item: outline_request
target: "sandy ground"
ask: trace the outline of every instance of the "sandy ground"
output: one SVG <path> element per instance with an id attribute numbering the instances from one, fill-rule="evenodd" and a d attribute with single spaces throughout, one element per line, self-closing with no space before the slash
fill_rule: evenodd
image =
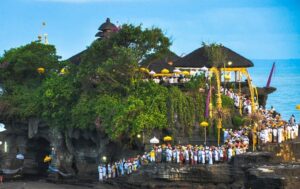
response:
<path id="1" fill-rule="evenodd" d="M 110 185 L 104 184 L 94 184 L 94 185 L 89 187 L 85 186 L 67 185 L 63 184 L 59 184 L 49 183 L 45 181 L 41 180 L 39 181 L 20 181 L 8 182 L 1 184 L 0 185 L 0 189 L 114 189 L 114 187 Z"/>

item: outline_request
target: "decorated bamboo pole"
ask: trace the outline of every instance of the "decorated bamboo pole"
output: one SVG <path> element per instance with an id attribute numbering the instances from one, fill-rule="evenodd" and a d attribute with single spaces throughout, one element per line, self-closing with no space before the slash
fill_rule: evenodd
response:
<path id="1" fill-rule="evenodd" d="M 256 110 L 255 103 L 256 105 L 254 98 L 254 89 L 252 84 L 252 80 L 249 73 L 248 73 L 247 69 L 242 69 L 242 74 L 243 74 L 247 77 L 248 87 L 250 92 L 251 104 L 252 113 L 256 112 Z"/>
<path id="2" fill-rule="evenodd" d="M 204 144 L 206 147 L 206 127 L 209 125 L 208 122 L 204 121 L 199 124 L 201 125 L 199 126 L 204 127 L 205 131 L 205 140 Z"/>
<path id="3" fill-rule="evenodd" d="M 222 105 L 221 92 L 220 88 L 221 84 L 220 79 L 220 73 L 218 69 L 214 67 L 213 67 L 209 70 L 216 75 L 217 85 L 217 96 L 216 94 L 217 98 L 216 104 L 217 106 L 217 110 L 220 111 L 222 110 Z M 218 117 L 217 120 L 218 137 L 218 147 L 220 144 L 220 134 L 222 126 L 222 118 L 220 117 Z"/>

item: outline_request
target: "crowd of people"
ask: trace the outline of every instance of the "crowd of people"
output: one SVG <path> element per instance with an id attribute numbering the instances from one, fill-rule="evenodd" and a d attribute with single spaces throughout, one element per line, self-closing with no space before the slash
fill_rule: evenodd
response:
<path id="1" fill-rule="evenodd" d="M 153 145 L 153 147 L 150 151 L 138 156 L 135 158 L 131 158 L 127 160 L 124 159 L 114 163 L 110 164 L 100 164 L 98 167 L 99 181 L 102 181 L 106 179 L 118 177 L 131 174 L 133 172 L 137 171 L 140 166 L 151 163 L 174 163 L 182 165 L 186 164 L 187 165 L 206 164 L 211 165 L 215 163 L 227 162 L 231 160 L 233 156 L 244 153 L 247 151 L 249 144 L 249 140 L 248 136 L 249 128 L 242 128 L 241 130 L 237 130 L 233 131 L 228 129 L 224 130 L 224 139 L 225 141 L 223 145 L 218 147 L 217 146 L 191 145 L 177 145 L 173 146 L 169 143 L 160 145 Z"/>
<path id="2" fill-rule="evenodd" d="M 131 158 L 127 160 L 124 159 L 111 164 L 103 164 L 98 166 L 99 177 L 99 181 L 109 178 L 113 178 L 130 174 L 138 170 L 138 168 L 145 164 L 152 163 L 174 163 L 182 165 L 186 164 L 187 165 L 206 164 L 211 165 L 215 163 L 227 162 L 231 160 L 233 156 L 244 153 L 248 150 L 250 141 L 249 136 L 253 135 L 253 129 L 249 126 L 244 126 L 237 130 L 229 129 L 223 129 L 223 145 L 219 146 L 193 145 L 176 145 L 172 146 L 170 143 L 159 145 L 154 145 L 150 151 L 138 156 L 135 158 Z M 260 144 L 265 144 L 269 142 L 281 143 L 284 141 L 294 139 L 298 137 L 298 124 L 296 124 L 295 116 L 293 114 L 289 121 L 283 121 L 279 113 L 278 114 L 272 106 L 270 110 L 265 109 L 261 107 L 260 108 L 256 107 L 261 119 L 257 122 L 258 126 L 256 134 L 258 139 L 260 140 Z M 221 92 L 233 99 L 236 108 L 240 108 L 242 104 L 243 112 L 247 114 L 251 114 L 251 100 L 244 95 L 240 95 L 233 92 L 233 90 L 221 88 Z"/>
<path id="3" fill-rule="evenodd" d="M 233 156 L 246 152 L 246 146 L 242 147 L 241 145 L 230 145 L 230 144 L 219 146 L 221 147 L 212 146 L 184 145 L 171 146 L 170 144 L 164 145 L 154 146 L 151 151 L 135 158 L 132 158 L 128 160 L 121 160 L 112 164 L 100 164 L 98 167 L 99 181 L 102 181 L 106 179 L 118 177 L 131 174 L 133 172 L 137 171 L 140 166 L 151 163 L 176 163 L 181 165 L 186 164 L 186 165 L 207 164 L 211 165 L 215 163 L 218 163 L 230 161 Z"/>
<path id="4" fill-rule="evenodd" d="M 183 76 L 185 75 L 181 75 L 177 77 L 176 76 L 172 76 L 168 77 L 167 76 L 159 77 L 155 77 L 152 79 L 155 83 L 160 84 L 165 84 L 163 83 L 170 84 L 185 83 L 191 80 L 190 79 L 190 78 Z"/>
<path id="5" fill-rule="evenodd" d="M 263 115 L 261 120 L 260 120 L 258 124 L 259 126 L 258 137 L 260 140 L 262 144 L 267 144 L 265 143 L 272 142 L 281 143 L 288 140 L 292 140 L 297 138 L 299 133 L 298 124 L 296 124 L 295 116 L 293 114 L 290 118 L 289 121 L 282 120 L 282 119 L 279 113 L 277 113 L 273 107 L 270 108 L 272 109 L 268 110 L 261 108 L 259 110 L 260 114 Z"/>
<path id="6" fill-rule="evenodd" d="M 119 177 L 130 174 L 133 172 L 137 171 L 137 169 L 141 166 L 141 162 L 142 160 L 140 156 L 135 157 L 137 158 L 131 158 L 127 160 L 124 159 L 114 163 L 104 164 L 106 163 L 98 165 L 99 181 L 104 181 L 102 180 Z"/>
<path id="7" fill-rule="evenodd" d="M 230 161 L 234 155 L 239 154 L 246 152 L 246 146 L 241 146 L 234 142 L 230 144 L 228 143 L 223 145 L 219 147 L 215 146 L 191 145 L 180 145 L 174 146 L 168 145 L 156 146 L 148 153 L 142 157 L 150 162 L 162 163 L 166 163 L 189 164 L 193 165 L 200 164 L 207 164 L 211 165 L 215 163 Z"/>
<path id="8" fill-rule="evenodd" d="M 190 145 L 176 145 L 172 146 L 171 144 L 154 145 L 150 151 L 136 157 L 126 160 L 124 159 L 111 164 L 103 164 L 98 166 L 99 178 L 99 182 L 109 178 L 113 178 L 131 174 L 131 173 L 136 171 L 143 165 L 150 163 L 174 163 L 182 165 L 189 165 L 206 164 L 210 165 L 217 163 L 227 162 L 231 160 L 233 156 L 245 153 L 249 147 L 249 135 L 252 135 L 251 127 L 244 126 L 237 130 L 227 129 L 223 129 L 224 144 L 220 146 Z M 277 113 L 273 107 L 269 111 L 263 108 L 259 108 L 258 112 L 262 115 L 262 119 L 258 123 L 259 127 L 256 134 L 262 145 L 270 142 L 280 143 L 284 141 L 294 139 L 298 137 L 298 126 L 296 123 L 295 117 L 293 114 L 289 121 L 282 120 L 280 114 Z"/>
<path id="9" fill-rule="evenodd" d="M 290 140 L 294 139 L 298 137 L 298 124 L 296 124 L 295 116 L 293 114 L 288 121 L 283 120 L 278 112 L 277 113 L 272 105 L 270 110 L 260 107 L 258 109 L 258 105 L 254 106 L 258 111 L 259 115 L 261 115 L 261 118 L 258 123 L 259 128 L 258 129 L 257 136 L 261 144 L 265 144 L 269 142 L 273 142 L 282 143 L 283 141 Z M 221 87 L 221 92 L 232 99 L 233 99 L 235 107 L 238 108 L 242 105 L 243 113 L 247 114 L 251 114 L 252 112 L 251 100 L 244 95 L 240 94 L 234 93 L 232 89 L 229 89 Z M 225 140 L 225 135 L 224 138 Z"/>
<path id="10" fill-rule="evenodd" d="M 244 114 L 251 114 L 252 112 L 252 107 L 251 105 L 252 103 L 249 97 L 245 97 L 247 96 L 244 94 L 239 94 L 235 93 L 232 89 L 224 88 L 221 85 L 221 93 L 222 93 L 229 97 L 234 101 L 234 105 L 236 108 L 240 108 L 240 105 Z M 257 105 L 256 104 L 255 108 L 258 109 Z"/>

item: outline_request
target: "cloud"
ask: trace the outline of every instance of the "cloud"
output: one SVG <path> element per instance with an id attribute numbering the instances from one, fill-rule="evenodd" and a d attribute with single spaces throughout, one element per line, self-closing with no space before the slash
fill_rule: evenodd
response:
<path id="1" fill-rule="evenodd" d="M 148 2 L 152 0 L 34 0 L 37 1 L 41 2 L 60 3 L 98 3 L 96 2 L 103 3 L 108 3 L 112 2 L 113 3 L 118 2 L 116 3 L 129 2 Z"/>

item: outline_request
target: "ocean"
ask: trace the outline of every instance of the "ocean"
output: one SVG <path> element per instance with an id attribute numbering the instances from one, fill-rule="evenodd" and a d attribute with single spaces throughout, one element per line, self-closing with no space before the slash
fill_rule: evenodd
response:
<path id="1" fill-rule="evenodd" d="M 277 88 L 275 92 L 269 95 L 267 102 L 267 108 L 270 108 L 272 106 L 280 113 L 284 119 L 288 120 L 293 113 L 296 117 L 297 122 L 300 121 L 300 111 L 296 109 L 296 105 L 300 103 L 300 59 L 290 59 L 288 60 L 252 60 L 254 64 L 254 67 L 249 69 L 254 85 L 259 86 L 257 87 L 262 87 L 266 86 L 267 82 L 272 66 L 273 62 L 277 63 L 276 64 L 272 79 L 270 86 Z"/>

